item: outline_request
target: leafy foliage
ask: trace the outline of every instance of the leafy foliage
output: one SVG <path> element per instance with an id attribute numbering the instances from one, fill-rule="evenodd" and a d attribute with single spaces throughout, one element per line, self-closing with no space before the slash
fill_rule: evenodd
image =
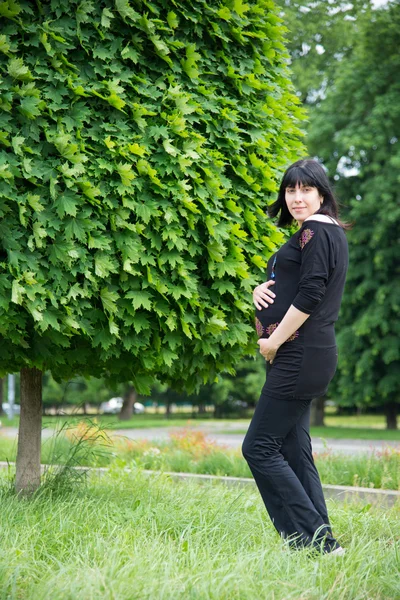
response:
<path id="1" fill-rule="evenodd" d="M 146 393 L 155 374 L 176 387 L 192 392 L 201 382 L 214 381 L 218 372 L 232 369 L 243 354 L 255 352 L 250 290 L 259 282 L 268 257 L 284 236 L 265 216 L 266 201 L 276 192 L 280 172 L 303 151 L 297 122 L 304 117 L 287 75 L 288 55 L 282 42 L 285 29 L 272 0 L 207 2 L 127 1 L 54 0 L 34 6 L 28 1 L 7 0 L 1 3 L 0 70 L 0 238 L 3 251 L 0 275 L 0 355 L 3 373 L 18 370 L 22 364 L 48 370 L 59 380 L 78 373 L 132 381 L 139 392 Z"/>
<path id="2" fill-rule="evenodd" d="M 373 5 L 372 0 L 354 0 L 350 3 L 344 0 L 281 0 L 280 4 L 284 14 L 285 23 L 289 30 L 287 37 L 287 47 L 290 54 L 291 62 L 292 78 L 299 96 L 304 104 L 308 106 L 311 122 L 312 120 L 312 107 L 324 100 L 327 90 L 334 85 L 336 69 L 340 62 L 345 61 L 351 56 L 354 44 L 354 38 L 359 29 L 360 17 L 367 15 L 368 19 Z"/>

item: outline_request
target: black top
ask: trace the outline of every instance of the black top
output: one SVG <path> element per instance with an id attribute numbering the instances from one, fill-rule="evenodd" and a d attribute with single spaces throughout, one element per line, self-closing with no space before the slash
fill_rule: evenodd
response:
<path id="1" fill-rule="evenodd" d="M 310 219 L 304 222 L 300 229 L 269 259 L 267 269 L 267 280 L 274 279 L 276 283 L 269 288 L 276 294 L 275 302 L 260 310 L 256 310 L 256 326 L 259 337 L 268 337 L 278 325 L 291 305 L 311 316 L 289 340 L 297 339 L 305 343 L 321 346 L 334 344 L 334 323 L 338 318 L 348 265 L 348 248 L 346 236 L 340 225 Z"/>

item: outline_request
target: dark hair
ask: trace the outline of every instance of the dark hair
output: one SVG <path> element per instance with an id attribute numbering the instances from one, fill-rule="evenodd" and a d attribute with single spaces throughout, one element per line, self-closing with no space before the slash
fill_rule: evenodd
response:
<path id="1" fill-rule="evenodd" d="M 290 226 L 294 220 L 287 207 L 285 196 L 286 187 L 296 187 L 297 184 L 306 186 L 315 187 L 323 198 L 323 203 L 320 208 L 313 214 L 322 214 L 335 218 L 343 229 L 351 229 L 351 224 L 340 221 L 338 217 L 339 211 L 338 204 L 324 169 L 320 163 L 313 159 L 306 158 L 299 160 L 291 165 L 284 174 L 279 190 L 277 199 L 268 209 L 269 216 L 276 217 L 279 212 L 278 226 L 283 227 Z"/>

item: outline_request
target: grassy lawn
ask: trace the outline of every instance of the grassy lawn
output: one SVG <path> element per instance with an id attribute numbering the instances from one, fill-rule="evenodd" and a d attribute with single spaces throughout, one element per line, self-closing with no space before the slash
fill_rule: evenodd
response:
<path id="1" fill-rule="evenodd" d="M 73 423 L 79 423 L 84 419 L 93 420 L 103 427 L 111 430 L 122 429 L 138 429 L 187 426 L 189 421 L 192 425 L 208 425 L 216 420 L 206 419 L 192 419 L 190 414 L 175 415 L 168 419 L 163 414 L 157 415 L 154 414 L 150 415 L 145 414 L 133 415 L 131 419 L 124 421 L 119 420 L 118 415 L 93 415 L 86 417 L 82 415 L 68 415 L 56 417 L 43 417 L 43 426 L 48 427 L 54 427 L 64 422 Z M 222 425 L 225 422 L 221 421 Z"/>
<path id="2" fill-rule="evenodd" d="M 352 439 L 369 440 L 400 441 L 400 430 L 391 430 L 372 428 L 349 426 L 331 426 L 327 425 L 323 427 L 310 427 L 310 435 L 314 437 L 319 437 L 327 439 Z M 213 433 L 232 434 L 244 434 L 247 432 L 248 424 L 236 428 L 228 427 L 230 428 L 225 427 L 213 429 Z"/>
<path id="3" fill-rule="evenodd" d="M 245 434 L 251 419 L 224 420 L 192 418 L 188 415 L 182 415 L 178 418 L 166 419 L 164 415 L 145 415 L 135 415 L 128 421 L 120 421 L 117 415 L 104 415 L 88 417 L 102 427 L 111 430 L 135 428 L 139 429 L 169 427 L 187 427 L 188 423 L 192 427 L 205 426 L 215 433 L 232 433 Z M 376 439 L 400 441 L 400 430 L 384 430 L 384 417 L 379 415 L 345 416 L 336 416 L 328 413 L 325 427 L 311 427 L 311 435 L 318 437 L 342 439 Z M 51 428 L 58 426 L 63 422 L 78 423 L 84 418 L 82 415 L 70 416 L 55 417 L 44 417 L 42 426 Z"/>
<path id="4" fill-rule="evenodd" d="M 334 427 L 334 426 L 355 427 L 366 427 L 381 430 L 386 428 L 386 420 L 384 415 L 377 414 L 377 415 L 372 414 L 350 415 L 335 415 L 336 409 L 333 407 L 327 407 L 325 414 L 325 419 L 326 425 Z"/>
<path id="5" fill-rule="evenodd" d="M 170 434 L 166 441 L 134 440 L 119 437 L 111 438 L 98 427 L 89 427 L 81 422 L 78 426 L 61 432 L 44 441 L 42 445 L 42 464 L 52 464 L 96 466 L 114 466 L 178 472 L 200 473 L 223 476 L 252 477 L 249 468 L 240 451 L 221 447 L 209 440 L 201 430 L 185 429 Z M 400 448 L 388 448 L 363 455 L 339 455 L 328 450 L 315 454 L 315 459 L 323 484 L 352 485 L 396 490 L 400 489 Z M 13 462 L 16 455 L 16 442 L 0 436 L 0 460 Z"/>
<path id="6" fill-rule="evenodd" d="M 207 427 L 214 433 L 228 433 L 245 434 L 247 430 L 250 419 L 241 419 L 219 420 L 208 418 L 192 418 L 189 413 L 179 413 L 168 419 L 162 414 L 152 414 L 134 415 L 129 421 L 120 421 L 117 415 L 92 415 L 88 417 L 81 415 L 65 415 L 54 417 L 43 417 L 43 428 L 56 428 L 64 423 L 77 424 L 86 419 L 96 422 L 103 428 L 111 430 L 136 428 L 141 429 L 169 427 L 173 428 L 182 427 Z M 400 430 L 385 430 L 385 419 L 383 415 L 338 416 L 333 414 L 334 408 L 328 407 L 325 419 L 326 427 L 311 427 L 311 436 L 338 439 L 356 439 L 373 440 L 400 441 Z M 1 417 L 2 428 L 10 426 L 18 427 L 19 419 L 15 416 L 11 422 L 5 417 Z"/>
<path id="7" fill-rule="evenodd" d="M 320 437 L 338 439 L 354 439 L 387 440 L 400 441 L 400 429 L 396 430 L 386 430 L 386 420 L 384 415 L 373 415 L 369 414 L 361 415 L 335 415 L 335 407 L 327 407 L 325 414 L 325 427 L 311 427 L 311 435 L 315 437 Z M 215 427 L 215 432 L 222 433 L 230 433 L 245 434 L 248 428 L 249 420 L 239 420 L 221 421 L 221 427 L 216 426 L 217 420 L 212 421 Z"/>
<path id="8" fill-rule="evenodd" d="M 312 436 L 317 437 L 336 439 L 348 439 L 398 441 L 400 442 L 400 430 L 391 430 L 381 429 L 348 427 L 344 426 L 336 426 L 334 427 L 328 425 L 324 427 L 311 427 L 310 430 Z"/>
<path id="9" fill-rule="evenodd" d="M 334 533 L 348 553 L 343 557 L 311 554 L 306 550 L 294 551 L 288 549 L 271 524 L 256 490 L 232 488 L 220 485 L 173 482 L 166 476 L 148 479 L 140 474 L 125 474 L 119 469 L 115 469 L 99 481 L 61 493 L 45 487 L 31 500 L 19 500 L 4 486 L 0 491 L 2 509 L 0 514 L 1 538 L 0 570 L 1 598 L 36 600 L 116 599 L 121 600 L 324 600 L 394 599 L 400 596 L 399 570 L 400 566 L 400 508 L 380 509 L 358 504 L 340 504 L 327 500 Z"/>

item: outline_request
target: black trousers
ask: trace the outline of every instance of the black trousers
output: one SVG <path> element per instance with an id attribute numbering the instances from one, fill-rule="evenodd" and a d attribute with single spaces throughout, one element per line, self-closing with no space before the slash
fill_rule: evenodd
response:
<path id="1" fill-rule="evenodd" d="M 314 463 L 309 431 L 311 399 L 274 399 L 264 386 L 262 393 L 243 443 L 242 452 L 251 470 L 269 515 L 279 534 L 284 538 L 288 538 L 289 547 L 298 548 L 307 546 L 320 548 L 322 544 L 323 552 L 328 552 L 340 546 L 332 534 L 319 475 Z"/>

